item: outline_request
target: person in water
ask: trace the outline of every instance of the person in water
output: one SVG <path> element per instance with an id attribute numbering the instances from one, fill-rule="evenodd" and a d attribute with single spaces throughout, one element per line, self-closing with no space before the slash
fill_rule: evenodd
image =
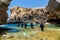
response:
<path id="1" fill-rule="evenodd" d="M 31 23 L 31 28 L 34 29 L 33 27 L 33 23 Z"/>
<path id="2" fill-rule="evenodd" d="M 41 31 L 44 31 L 44 24 L 40 24 Z"/>
<path id="3" fill-rule="evenodd" d="M 27 27 L 27 23 L 24 23 L 25 30 Z"/>
<path id="4" fill-rule="evenodd" d="M 20 27 L 19 23 L 17 26 Z"/>
<path id="5" fill-rule="evenodd" d="M 22 22 L 21 25 L 22 29 L 24 25 Z"/>

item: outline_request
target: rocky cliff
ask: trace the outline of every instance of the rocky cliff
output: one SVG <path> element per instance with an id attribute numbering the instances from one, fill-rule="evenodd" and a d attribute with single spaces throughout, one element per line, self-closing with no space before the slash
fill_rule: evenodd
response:
<path id="1" fill-rule="evenodd" d="M 8 8 L 9 5 L 11 0 L 0 0 L 0 24 L 2 24 L 6 23 L 8 16 L 7 12 Z"/>
<path id="2" fill-rule="evenodd" d="M 33 20 L 37 21 L 36 20 L 39 20 L 41 17 L 42 19 L 47 19 L 51 21 L 57 22 L 57 21 L 60 22 L 60 0 L 49 0 L 48 4 L 46 8 L 22 8 L 22 7 L 13 7 L 13 8 L 11 8 L 11 14 L 9 18 L 10 18 L 10 20 L 24 19 L 23 20 L 27 20 L 28 19 L 29 20 L 29 16 L 31 16 L 33 18 Z M 44 15 L 44 16 L 41 16 L 41 15 Z M 44 17 L 44 18 L 42 18 L 42 17 Z M 30 21 L 32 20 L 30 19 Z M 45 18 L 45 17 L 47 17 Z M 54 19 L 52 20 L 52 19 Z M 33 17 L 32 16 L 33 16 Z M 50 20 L 51 19 L 51 20 Z"/>
<path id="3" fill-rule="evenodd" d="M 33 22 L 31 21 L 36 22 L 40 22 L 38 21 L 43 22 L 45 20 L 46 20 L 45 7 L 39 8 L 29 8 L 17 7 L 18 6 L 11 8 L 10 12 L 11 10 L 11 14 L 9 18 L 10 18 L 10 22 L 12 19 L 12 21 L 16 20 L 14 21 L 21 19 L 25 22 L 27 21 L 28 22 Z"/>
<path id="4" fill-rule="evenodd" d="M 49 2 L 46 8 L 48 12 L 48 15 L 50 15 L 49 20 L 51 19 L 51 21 L 53 21 L 60 23 L 60 0 L 49 0 Z M 52 19 L 53 19 L 54 20 L 52 20 Z"/>

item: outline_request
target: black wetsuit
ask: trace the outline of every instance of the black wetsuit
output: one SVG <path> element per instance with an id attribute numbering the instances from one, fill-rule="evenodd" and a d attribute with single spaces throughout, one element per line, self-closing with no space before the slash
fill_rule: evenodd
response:
<path id="1" fill-rule="evenodd" d="M 24 25 L 22 22 L 21 25 L 22 29 Z"/>
<path id="2" fill-rule="evenodd" d="M 31 28 L 34 29 L 33 27 L 33 23 L 31 23 Z"/>
<path id="3" fill-rule="evenodd" d="M 44 24 L 40 24 L 40 27 L 43 32 L 44 30 Z"/>
<path id="4" fill-rule="evenodd" d="M 27 23 L 24 24 L 25 30 L 27 27 Z"/>
<path id="5" fill-rule="evenodd" d="M 21 25 L 18 24 L 17 26 L 19 27 Z"/>

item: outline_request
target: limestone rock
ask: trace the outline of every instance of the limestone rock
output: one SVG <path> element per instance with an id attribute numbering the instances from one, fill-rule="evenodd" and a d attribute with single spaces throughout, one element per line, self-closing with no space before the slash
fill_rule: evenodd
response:
<path id="1" fill-rule="evenodd" d="M 46 7 L 47 11 L 51 14 L 48 15 L 53 16 L 52 19 L 53 19 L 57 18 L 55 19 L 59 18 L 60 20 L 60 0 L 49 0 L 48 6 Z"/>
<path id="2" fill-rule="evenodd" d="M 0 24 L 2 24 L 6 23 L 8 16 L 7 12 L 6 11 L 8 10 L 8 6 L 9 6 L 11 0 L 1 0 L 0 3 Z"/>
<path id="3" fill-rule="evenodd" d="M 46 16 L 44 11 L 45 9 L 45 7 L 39 8 L 27 8 L 17 7 L 18 6 L 11 8 L 11 14 L 9 18 L 10 18 L 10 22 L 12 19 L 12 21 L 16 20 L 15 21 L 19 19 L 21 19 L 25 22 L 28 21 L 29 22 L 33 22 L 31 21 L 35 22 L 33 21 L 38 22 L 36 21 L 40 22 L 38 21 L 43 22 L 44 22 L 45 19 L 46 21 Z"/>

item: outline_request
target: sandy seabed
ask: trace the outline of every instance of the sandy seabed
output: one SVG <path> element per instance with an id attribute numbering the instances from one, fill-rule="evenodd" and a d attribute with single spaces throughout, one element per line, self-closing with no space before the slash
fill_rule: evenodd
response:
<path id="1" fill-rule="evenodd" d="M 1 38 L 0 36 L 0 40 L 60 40 L 60 30 L 57 30 L 53 28 L 44 28 L 44 31 L 41 31 L 39 27 L 35 27 L 34 29 L 21 29 L 21 31 L 16 33 L 6 33 L 8 34 L 4 36 L 4 34 Z M 55 30 L 50 30 L 50 29 L 54 29 Z"/>

